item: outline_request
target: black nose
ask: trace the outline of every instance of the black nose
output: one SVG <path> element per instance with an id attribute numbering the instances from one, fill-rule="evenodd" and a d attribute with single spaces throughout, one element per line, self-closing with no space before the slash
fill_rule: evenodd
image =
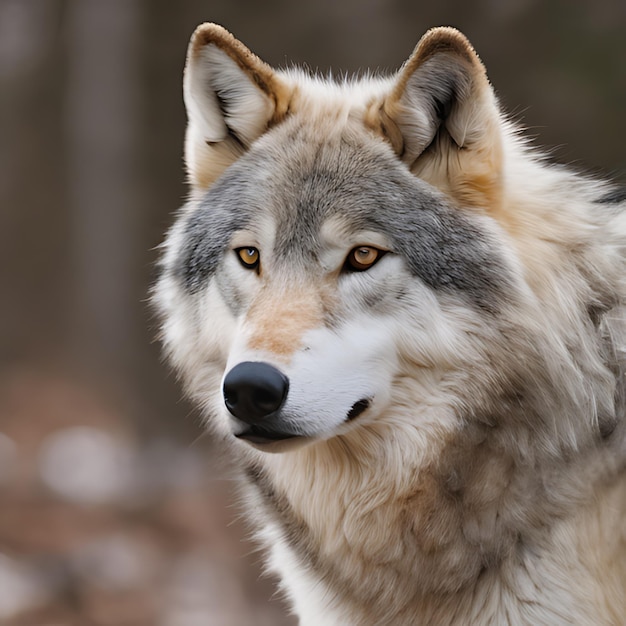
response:
<path id="1" fill-rule="evenodd" d="M 289 384 L 288 378 L 272 365 L 262 362 L 242 362 L 230 370 L 224 379 L 223 392 L 225 403 L 230 413 L 239 419 L 249 424 L 257 424 L 280 408 L 283 404 L 287 395 Z"/>

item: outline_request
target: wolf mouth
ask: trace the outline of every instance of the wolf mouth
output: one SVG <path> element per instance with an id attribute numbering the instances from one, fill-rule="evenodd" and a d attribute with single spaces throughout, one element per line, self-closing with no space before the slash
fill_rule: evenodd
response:
<path id="1" fill-rule="evenodd" d="M 240 433 L 233 434 L 238 439 L 243 440 L 253 444 L 267 444 L 282 441 L 311 438 L 311 436 L 278 430 L 274 430 L 256 425 L 251 425 Z M 346 416 L 345 421 L 350 422 L 354 420 L 367 410 L 371 404 L 371 399 L 365 398 L 355 402 Z"/>
<path id="2" fill-rule="evenodd" d="M 270 431 L 253 426 L 248 429 L 234 436 L 238 439 L 242 439 L 251 443 L 261 444 L 279 441 L 284 441 L 290 439 L 295 439 L 300 437 L 300 435 L 278 431 Z"/>

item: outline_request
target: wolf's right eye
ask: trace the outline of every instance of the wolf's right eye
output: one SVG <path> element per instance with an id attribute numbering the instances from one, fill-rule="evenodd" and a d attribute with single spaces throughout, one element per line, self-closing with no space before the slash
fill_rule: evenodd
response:
<path id="1" fill-rule="evenodd" d="M 260 259 L 260 254 L 258 249 L 254 247 L 244 247 L 238 248 L 235 251 L 241 264 L 242 264 L 244 268 L 253 270 L 258 268 Z"/>

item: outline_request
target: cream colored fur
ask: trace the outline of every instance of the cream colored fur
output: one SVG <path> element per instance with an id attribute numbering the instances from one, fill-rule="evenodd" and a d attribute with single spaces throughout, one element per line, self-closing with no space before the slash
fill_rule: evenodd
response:
<path id="1" fill-rule="evenodd" d="M 214 283 L 192 299 L 166 271 L 153 296 L 163 320 L 163 344 L 192 397 L 213 416 L 212 427 L 254 475 L 243 504 L 260 526 L 259 535 L 302 626 L 460 625 L 547 625 L 618 626 L 626 623 L 626 418 L 621 395 L 626 359 L 626 213 L 596 203 L 611 188 L 546 163 L 532 151 L 501 113 L 480 60 L 462 34 L 447 28 L 429 31 L 397 76 L 334 84 L 294 70 L 274 72 L 219 26 L 202 25 L 191 40 L 185 79 L 185 99 L 189 116 L 185 154 L 194 198 L 198 198 L 253 144 L 275 129 L 311 128 L 312 136 L 331 139 L 345 132 L 390 147 L 412 172 L 482 220 L 485 228 L 502 242 L 503 254 L 516 277 L 517 303 L 506 310 L 502 328 L 492 328 L 479 313 L 446 298 L 436 300 L 425 290 L 412 296 L 424 326 L 416 332 L 414 320 L 386 318 L 375 334 L 367 328 L 368 320 L 356 316 L 335 349 L 320 347 L 314 369 L 349 369 L 350 331 L 363 342 L 361 359 L 366 362 L 378 341 L 391 351 L 362 384 L 384 386 L 390 392 L 362 423 L 346 426 L 329 421 L 317 441 L 273 454 L 233 440 L 219 390 L 223 374 L 233 363 L 260 358 L 285 365 L 297 380 L 300 365 L 295 347 L 302 338 L 316 348 L 328 342 L 315 304 L 342 299 L 336 287 L 321 280 L 297 295 L 304 306 L 287 305 L 294 285 L 283 275 L 257 293 L 253 277 L 245 276 L 239 288 L 251 301 L 249 317 L 233 320 Z M 514 397 L 496 416 L 466 415 L 464 409 L 489 399 L 503 375 L 525 360 L 529 364 L 518 372 L 538 384 L 533 406 L 548 406 L 540 423 L 526 423 Z M 324 379 L 301 397 L 303 405 L 317 397 L 327 414 L 350 385 L 336 390 Z M 177 223 L 166 240 L 163 267 L 172 266 L 186 236 Z M 281 341 L 281 325 L 266 322 L 280 312 L 292 324 L 293 348 Z M 433 101 L 449 99 L 448 89 L 456 93 L 441 125 Z M 597 303 L 599 320 L 594 331 L 581 303 Z M 270 247 L 276 226 L 268 223 L 258 244 Z M 263 327 L 261 347 L 252 341 Z"/>

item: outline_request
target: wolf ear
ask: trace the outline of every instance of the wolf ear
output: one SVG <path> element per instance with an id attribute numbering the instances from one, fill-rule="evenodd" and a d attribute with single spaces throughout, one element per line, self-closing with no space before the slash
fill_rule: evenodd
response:
<path id="1" fill-rule="evenodd" d="M 380 128 L 398 154 L 409 166 L 413 173 L 457 198 L 461 204 L 473 206 L 493 207 L 499 202 L 501 183 L 501 124 L 498 106 L 483 65 L 466 37 L 453 28 L 443 27 L 432 29 L 422 38 L 412 55 L 398 73 L 395 84 L 382 103 L 379 118 Z"/>
<path id="2" fill-rule="evenodd" d="M 204 190 L 259 137 L 272 125 L 285 116 L 289 100 L 289 89 L 277 76 L 272 69 L 223 28 L 214 24 L 207 23 L 199 26 L 193 34 L 188 49 L 184 80 L 184 98 L 188 119 L 185 147 L 185 160 L 191 185 L 196 190 Z"/>

